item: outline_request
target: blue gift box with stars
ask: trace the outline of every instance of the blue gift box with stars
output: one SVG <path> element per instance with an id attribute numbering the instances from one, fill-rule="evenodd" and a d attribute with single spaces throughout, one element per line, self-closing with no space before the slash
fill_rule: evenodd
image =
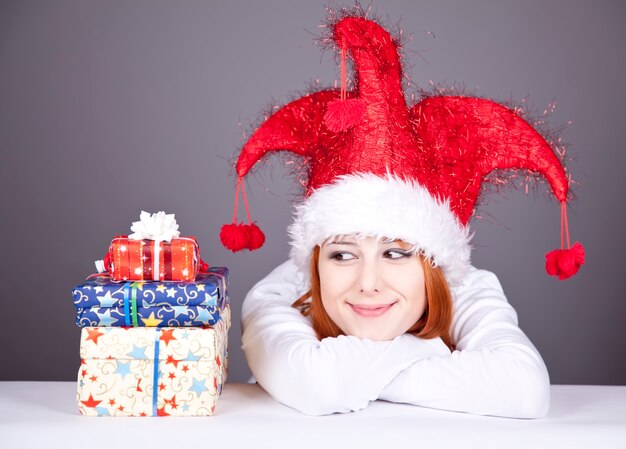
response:
<path id="1" fill-rule="evenodd" d="M 228 302 L 227 290 L 228 286 L 228 269 L 224 267 L 213 267 L 207 272 L 198 274 L 194 282 L 115 282 L 105 275 L 94 275 L 73 289 L 73 298 L 76 311 L 76 324 L 80 327 L 194 327 L 211 326 L 217 323 L 224 308 Z"/>

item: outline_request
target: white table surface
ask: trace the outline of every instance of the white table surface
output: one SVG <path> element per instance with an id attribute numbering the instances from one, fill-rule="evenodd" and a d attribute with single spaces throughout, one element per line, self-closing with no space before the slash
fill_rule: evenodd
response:
<path id="1" fill-rule="evenodd" d="M 215 416 L 184 418 L 141 418 L 83 417 L 77 411 L 75 382 L 0 382 L 0 448 L 121 448 L 222 448 L 226 449 L 265 448 L 379 448 L 387 449 L 494 448 L 568 448 L 626 448 L 626 386 L 552 386 L 550 414 L 541 420 L 523 420 L 476 416 L 376 401 L 360 412 L 319 417 L 306 416 L 275 401 L 257 385 L 227 383 L 218 402 Z"/>

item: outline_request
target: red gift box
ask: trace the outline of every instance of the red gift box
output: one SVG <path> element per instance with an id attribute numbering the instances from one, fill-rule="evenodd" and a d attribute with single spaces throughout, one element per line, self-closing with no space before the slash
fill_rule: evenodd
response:
<path id="1" fill-rule="evenodd" d="M 104 270 L 109 271 L 112 280 L 121 281 L 135 280 L 140 281 L 194 281 L 200 267 L 199 247 L 195 237 L 187 237 L 173 238 L 171 242 L 148 240 L 136 240 L 130 239 L 126 236 L 116 236 L 112 241 L 107 254 L 104 259 Z"/>

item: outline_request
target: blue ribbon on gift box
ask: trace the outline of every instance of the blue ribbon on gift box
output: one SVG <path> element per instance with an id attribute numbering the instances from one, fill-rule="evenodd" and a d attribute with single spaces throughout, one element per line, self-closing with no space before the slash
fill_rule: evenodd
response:
<path id="1" fill-rule="evenodd" d="M 155 333 L 154 355 L 153 380 L 152 405 L 153 416 L 157 416 L 158 389 L 159 363 L 160 339 L 160 328 L 156 328 Z"/>
<path id="2" fill-rule="evenodd" d="M 128 299 L 130 296 L 131 283 L 127 282 L 124 286 L 124 302 L 125 322 L 126 326 L 130 326 L 130 317 L 129 304 Z"/>

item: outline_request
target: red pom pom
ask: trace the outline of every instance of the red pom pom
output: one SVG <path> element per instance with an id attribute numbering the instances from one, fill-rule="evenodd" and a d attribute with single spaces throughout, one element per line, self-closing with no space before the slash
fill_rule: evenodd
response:
<path id="1" fill-rule="evenodd" d="M 546 254 L 546 270 L 550 276 L 558 276 L 560 280 L 564 280 L 576 274 L 580 267 L 584 264 L 585 254 L 583 245 L 577 242 L 569 249 L 565 250 L 555 250 Z"/>
<path id="2" fill-rule="evenodd" d="M 251 250 L 255 250 L 259 248 L 264 244 L 265 236 L 259 227 L 255 224 L 239 224 L 233 223 L 221 226 L 220 238 L 223 246 L 232 251 L 235 252 L 245 249 Z"/>
<path id="3" fill-rule="evenodd" d="M 344 131 L 361 121 L 365 111 L 365 102 L 359 99 L 347 99 L 345 100 L 337 99 L 329 102 L 324 117 L 324 122 L 328 129 L 334 132 Z"/>
<path id="4" fill-rule="evenodd" d="M 235 252 L 242 250 L 246 248 L 246 229 L 245 229 L 247 225 L 241 224 L 231 223 L 233 224 L 226 224 L 222 226 L 220 234 L 220 238 L 223 246 L 232 251 Z"/>
<path id="5" fill-rule="evenodd" d="M 261 230 L 256 224 L 252 223 L 252 224 L 248 225 L 247 234 L 247 248 L 251 251 L 255 250 L 263 246 L 265 239 L 264 233 Z"/>

